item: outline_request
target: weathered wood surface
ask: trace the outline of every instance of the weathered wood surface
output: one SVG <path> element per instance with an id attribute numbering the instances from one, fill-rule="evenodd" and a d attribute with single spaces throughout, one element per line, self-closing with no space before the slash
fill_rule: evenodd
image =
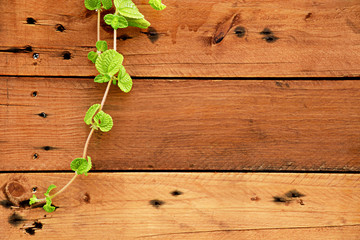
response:
<path id="1" fill-rule="evenodd" d="M 121 93 L 117 87 L 112 87 L 104 110 L 114 118 L 114 128 L 108 133 L 96 133 L 90 143 L 89 154 L 93 159 L 96 170 L 159 169 L 178 170 L 286 170 L 309 171 L 360 171 L 360 81 L 257 81 L 166 80 L 134 80 L 134 91 L 128 94 Z M 0 81 L 0 122 L 1 126 L 0 143 L 0 170 L 68 170 L 71 160 L 80 156 L 89 128 L 83 122 L 83 117 L 89 106 L 101 101 L 105 85 L 93 83 L 91 79 L 63 79 L 2 77 Z M 35 90 L 37 97 L 31 96 Z"/>
<path id="2" fill-rule="evenodd" d="M 289 239 L 358 239 L 360 232 L 360 175 L 342 174 L 285 174 L 231 173 L 92 173 L 88 177 L 82 176 L 77 179 L 73 186 L 53 201 L 58 208 L 54 213 L 48 214 L 40 208 L 30 210 L 26 208 L 12 209 L 0 206 L 0 232 L 9 239 L 26 239 L 29 235 L 24 231 L 36 221 L 41 222 L 43 229 L 33 229 L 37 238 L 42 239 L 135 239 L 245 239 L 249 237 L 253 239 L 281 239 L 285 236 Z M 10 195 L 22 200 L 32 195 L 32 188 L 37 186 L 37 195 L 39 196 L 46 191 L 47 186 L 51 183 L 61 186 L 71 178 L 72 174 L 54 173 L 56 174 L 0 174 L 0 182 L 9 188 L 13 186 L 18 186 Z M 304 196 L 291 198 L 289 202 L 274 202 L 274 196 L 282 196 L 290 191 Z M 25 220 L 9 221 L 9 217 L 15 214 Z M 1 205 L 6 205 L 4 193 L 0 193 Z"/>
<path id="3" fill-rule="evenodd" d="M 125 56 L 125 66 L 133 76 L 204 76 L 231 77 L 336 76 L 360 76 L 360 2 L 356 0 L 320 0 L 315 2 L 311 0 L 257 0 L 249 1 L 227 0 L 211 0 L 207 1 L 195 0 L 163 0 L 169 6 L 163 12 L 157 12 L 147 5 L 148 0 L 138 0 L 139 8 L 151 23 L 153 28 L 148 31 L 131 28 L 118 32 L 118 48 Z M 96 15 L 86 10 L 82 0 L 76 2 L 35 0 L 19 1 L 3 1 L 0 7 L 2 14 L 0 21 L 0 75 L 88 76 L 96 74 L 96 70 L 87 59 L 87 53 L 92 50 L 96 40 Z M 105 40 L 112 41 L 111 31 L 103 24 L 101 34 Z M 38 59 L 33 59 L 34 52 L 40 54 Z"/>

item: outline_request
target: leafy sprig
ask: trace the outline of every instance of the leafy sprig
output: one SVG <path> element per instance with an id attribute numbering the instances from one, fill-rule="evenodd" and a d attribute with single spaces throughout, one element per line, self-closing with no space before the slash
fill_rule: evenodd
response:
<path id="1" fill-rule="evenodd" d="M 94 10 L 98 11 L 98 27 L 97 31 L 98 39 L 96 43 L 96 51 L 90 51 L 87 56 L 90 61 L 94 63 L 99 74 L 94 78 L 94 82 L 101 83 L 109 83 L 106 90 L 101 104 L 93 104 L 87 111 L 84 118 L 84 122 L 92 127 L 84 148 L 83 157 L 74 159 L 70 165 L 71 169 L 75 172 L 75 176 L 59 191 L 52 195 L 49 193 L 57 187 L 51 183 L 44 195 L 45 199 L 38 199 L 35 194 L 29 199 L 29 205 L 40 203 L 45 203 L 43 207 L 45 211 L 52 212 L 56 209 L 52 204 L 52 199 L 67 188 L 75 179 L 79 175 L 84 174 L 86 177 L 92 166 L 91 158 L 86 154 L 88 145 L 92 135 L 93 131 L 99 129 L 104 132 L 110 131 L 113 126 L 113 120 L 111 116 L 103 111 L 102 108 L 108 93 L 111 83 L 118 86 L 123 92 L 128 93 L 132 88 L 133 83 L 131 78 L 122 64 L 124 57 L 116 51 L 116 30 L 120 28 L 125 28 L 129 26 L 147 29 L 151 24 L 146 20 L 132 0 L 114 0 L 115 12 L 104 16 L 104 21 L 114 29 L 114 49 L 108 49 L 108 45 L 106 41 L 100 41 L 100 11 L 103 9 L 111 9 L 113 6 L 113 0 L 84 0 L 85 7 L 89 10 Z M 149 0 L 150 6 L 157 10 L 162 10 L 166 7 L 161 0 Z"/>

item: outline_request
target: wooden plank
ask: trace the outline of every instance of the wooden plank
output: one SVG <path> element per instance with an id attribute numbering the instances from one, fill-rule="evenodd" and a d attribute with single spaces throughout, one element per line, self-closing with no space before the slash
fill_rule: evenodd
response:
<path id="1" fill-rule="evenodd" d="M 263 81 L 159 80 L 145 79 L 134 81 L 134 89 L 130 94 L 124 94 L 116 87 L 112 87 L 104 110 L 114 118 L 114 128 L 108 133 L 96 133 L 90 143 L 89 154 L 93 159 L 96 170 L 162 169 L 177 170 L 187 169 L 212 170 L 291 170 L 302 171 L 360 171 L 360 81 Z M 2 127 L 0 136 L 1 148 L 0 169 L 4 171 L 23 170 L 68 170 L 71 160 L 80 156 L 89 130 L 88 126 L 83 123 L 83 116 L 90 105 L 100 102 L 106 85 L 93 83 L 91 79 L 63 79 L 2 77 L 0 81 L 0 123 Z M 37 97 L 32 96 L 33 91 L 37 91 Z M 37 159 L 33 159 L 36 152 Z"/>
<path id="2" fill-rule="evenodd" d="M 320 0 L 315 2 L 311 0 L 255 0 L 251 1 L 215 0 L 204 1 L 198 0 L 163 0 L 169 6 L 163 12 L 157 12 L 148 5 L 146 0 L 137 0 L 140 9 L 152 24 L 152 29 L 147 31 L 134 28 L 118 31 L 118 48 L 125 56 L 125 65 L 132 76 L 159 76 L 246 77 L 321 76 L 325 77 L 352 76 L 360 76 L 360 13 L 360 2 L 356 0 Z M 0 8 L 3 16 L 0 20 L 0 75 L 86 76 L 97 75 L 93 66 L 87 59 L 87 53 L 94 48 L 96 36 L 96 16 L 84 8 L 82 0 L 72 4 L 65 1 L 25 0 L 4 1 Z M 103 22 L 101 32 L 102 38 L 111 42 L 111 31 Z M 39 54 L 39 59 L 33 59 L 34 52 Z"/>
<path id="3" fill-rule="evenodd" d="M 26 208 L 10 209 L 0 207 L 0 232 L 9 239 L 27 239 L 26 229 L 36 221 L 42 223 L 42 229 L 33 229 L 36 237 L 43 239 L 100 239 L 104 237 L 110 239 L 244 239 L 248 238 L 253 239 L 281 239 L 285 236 L 291 239 L 358 239 L 360 232 L 360 175 L 350 174 L 289 174 L 245 173 L 92 173 L 88 177 L 80 176 L 69 189 L 53 201 L 58 208 L 54 213 L 48 214 L 40 208 L 30 210 Z M 62 187 L 73 175 L 69 173 L 33 174 L 0 174 L 0 181 L 6 186 L 18 186 L 13 195 L 20 199 L 25 199 L 32 195 L 32 188 L 36 186 L 39 197 L 45 191 L 50 182 Z M 294 190 L 306 196 L 291 198 L 289 202 L 274 202 L 274 196 L 280 196 Z M 9 224 L 9 219 L 14 213 L 23 219 Z M 5 200 L 3 192 L 0 199 Z"/>

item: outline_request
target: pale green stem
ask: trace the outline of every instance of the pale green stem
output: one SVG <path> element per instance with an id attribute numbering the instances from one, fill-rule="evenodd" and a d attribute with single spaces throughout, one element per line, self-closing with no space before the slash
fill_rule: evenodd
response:
<path id="1" fill-rule="evenodd" d="M 50 198 L 54 198 L 62 192 L 66 190 L 74 181 L 78 175 L 75 171 L 75 175 L 72 178 L 64 187 L 54 194 L 55 195 L 50 196 Z M 90 140 L 95 129 L 93 128 L 92 128 L 88 136 L 84 147 L 83 154 L 82 158 L 86 158 L 88 148 L 90 141 Z M 105 103 L 111 84 L 112 81 L 110 80 L 105 91 L 100 107 L 101 108 L 97 111 L 101 111 Z M 97 27 L 97 41 L 101 40 L 100 39 L 100 10 L 98 10 Z M 114 30 L 114 49 L 116 52 L 116 39 L 117 35 L 116 34 L 116 30 Z M 44 198 L 42 199 L 38 199 L 38 203 L 31 206 L 35 206 L 41 203 L 46 201 L 46 199 Z M 98 53 L 100 53 L 99 50 Z"/>

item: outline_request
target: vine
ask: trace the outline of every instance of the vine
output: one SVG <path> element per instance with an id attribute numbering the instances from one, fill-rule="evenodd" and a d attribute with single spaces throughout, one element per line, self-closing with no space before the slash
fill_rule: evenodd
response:
<path id="1" fill-rule="evenodd" d="M 149 27 L 150 23 L 145 19 L 136 6 L 131 0 L 84 0 L 85 6 L 88 10 L 93 10 L 97 11 L 97 38 L 96 47 L 97 51 L 92 51 L 88 53 L 88 59 L 94 63 L 99 73 L 95 78 L 93 82 L 100 83 L 108 83 L 103 97 L 101 103 L 92 105 L 85 114 L 84 121 L 91 128 L 84 147 L 82 157 L 74 159 L 69 166 L 76 173 L 65 186 L 57 192 L 50 196 L 51 191 L 57 187 L 52 183 L 48 188 L 44 198 L 38 199 L 35 194 L 30 198 L 29 205 L 40 204 L 44 204 L 43 209 L 48 212 L 52 212 L 56 209 L 52 204 L 52 199 L 68 188 L 78 175 L 84 174 L 85 176 L 91 170 L 92 166 L 91 158 L 87 155 L 87 151 L 92 135 L 95 130 L 99 130 L 103 132 L 107 132 L 111 130 L 113 126 L 113 118 L 102 110 L 109 92 L 112 83 L 120 88 L 123 92 L 128 93 L 132 88 L 132 80 L 130 76 L 126 71 L 123 65 L 123 55 L 117 52 L 116 41 L 117 29 L 131 26 L 145 29 Z M 109 49 L 106 41 L 100 40 L 100 14 L 102 9 L 111 9 L 114 3 L 115 9 L 114 14 L 108 14 L 104 16 L 104 21 L 114 29 L 113 38 L 113 49 Z M 163 10 L 166 6 L 159 0 L 149 0 L 149 4 L 156 10 Z"/>

